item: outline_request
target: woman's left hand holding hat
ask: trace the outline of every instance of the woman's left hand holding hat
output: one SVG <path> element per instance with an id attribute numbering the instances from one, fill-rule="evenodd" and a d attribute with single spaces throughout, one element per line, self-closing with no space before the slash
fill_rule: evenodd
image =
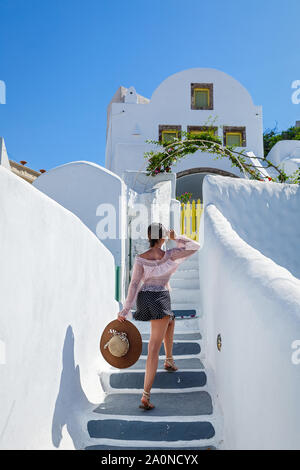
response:
<path id="1" fill-rule="evenodd" d="M 118 319 L 121 323 L 122 322 L 126 321 L 126 318 L 127 314 L 122 312 L 121 310 L 118 314 Z"/>
<path id="2" fill-rule="evenodd" d="M 124 307 L 124 306 L 120 301 L 119 304 L 119 308 L 121 308 L 122 309 L 118 312 L 117 319 L 121 322 L 127 321 L 126 320 L 126 318 L 128 314 L 128 312 Z"/>

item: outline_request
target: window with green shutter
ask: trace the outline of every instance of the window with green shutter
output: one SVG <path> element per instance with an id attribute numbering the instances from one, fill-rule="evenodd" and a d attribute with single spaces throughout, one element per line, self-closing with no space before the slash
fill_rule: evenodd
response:
<path id="1" fill-rule="evenodd" d="M 226 136 L 226 145 L 230 146 L 234 146 L 241 147 L 242 141 L 242 135 L 240 132 L 237 132 L 233 133 L 227 133 Z"/>
<path id="2" fill-rule="evenodd" d="M 165 143 L 170 142 L 176 138 L 181 138 L 181 126 L 179 125 L 159 125 L 158 132 L 158 138 L 159 142 L 163 142 Z"/>
<path id="3" fill-rule="evenodd" d="M 213 110 L 213 83 L 191 83 L 191 109 L 196 110 Z"/>
<path id="4" fill-rule="evenodd" d="M 174 130 L 175 131 L 169 130 L 165 130 L 163 131 L 162 132 L 162 141 L 165 142 L 171 142 L 173 139 L 178 137 L 178 131 Z"/>
<path id="5" fill-rule="evenodd" d="M 246 127 L 227 126 L 223 126 L 224 141 L 224 145 L 235 147 L 246 147 Z"/>
<path id="6" fill-rule="evenodd" d="M 194 97 L 195 107 L 198 109 L 209 107 L 209 90 L 207 89 L 203 89 L 197 88 L 195 89 L 194 90 Z"/>

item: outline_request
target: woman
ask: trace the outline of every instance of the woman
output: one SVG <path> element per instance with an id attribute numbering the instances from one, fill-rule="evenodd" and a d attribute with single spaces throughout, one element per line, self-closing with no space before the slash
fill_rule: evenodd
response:
<path id="1" fill-rule="evenodd" d="M 175 316 L 171 309 L 170 291 L 169 280 L 171 276 L 185 259 L 193 254 L 200 248 L 200 244 L 183 235 L 176 235 L 174 230 L 167 231 L 161 223 L 152 223 L 148 228 L 148 237 L 150 245 L 150 249 L 135 258 L 131 279 L 124 307 L 118 314 L 118 321 L 125 321 L 128 313 L 135 300 L 137 309 L 133 316 L 135 320 L 146 321 L 151 321 L 151 333 L 148 348 L 143 394 L 140 407 L 147 410 L 153 409 L 154 405 L 150 401 L 150 391 L 155 378 L 158 365 L 160 347 L 163 340 L 166 357 L 164 368 L 169 371 L 177 371 L 172 355 L 173 339 L 175 323 Z M 165 251 L 161 249 L 167 237 L 176 241 L 177 247 Z"/>

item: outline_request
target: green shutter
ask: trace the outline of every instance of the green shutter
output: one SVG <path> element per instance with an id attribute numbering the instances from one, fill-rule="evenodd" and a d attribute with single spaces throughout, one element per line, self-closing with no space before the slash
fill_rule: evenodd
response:
<path id="1" fill-rule="evenodd" d="M 175 131 L 173 132 L 163 132 L 162 134 L 162 138 L 163 142 L 170 142 L 175 138 L 177 137 L 177 132 Z"/>
<path id="2" fill-rule="evenodd" d="M 198 108 L 205 108 L 209 106 L 209 90 L 195 90 L 195 107 Z"/>
<path id="3" fill-rule="evenodd" d="M 228 146 L 241 147 L 242 145 L 242 137 L 240 133 L 227 133 L 226 138 L 226 143 Z"/>

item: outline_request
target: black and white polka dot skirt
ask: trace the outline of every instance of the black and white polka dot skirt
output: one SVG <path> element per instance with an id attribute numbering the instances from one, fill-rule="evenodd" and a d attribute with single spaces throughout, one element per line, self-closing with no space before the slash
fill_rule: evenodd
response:
<path id="1" fill-rule="evenodd" d="M 173 320 L 175 320 L 175 316 L 171 309 L 171 303 L 170 294 L 168 290 L 156 291 L 148 291 L 144 290 L 138 292 L 136 300 L 136 310 L 133 314 L 133 318 L 138 321 L 148 321 L 157 319 L 161 319 L 168 315 Z"/>

